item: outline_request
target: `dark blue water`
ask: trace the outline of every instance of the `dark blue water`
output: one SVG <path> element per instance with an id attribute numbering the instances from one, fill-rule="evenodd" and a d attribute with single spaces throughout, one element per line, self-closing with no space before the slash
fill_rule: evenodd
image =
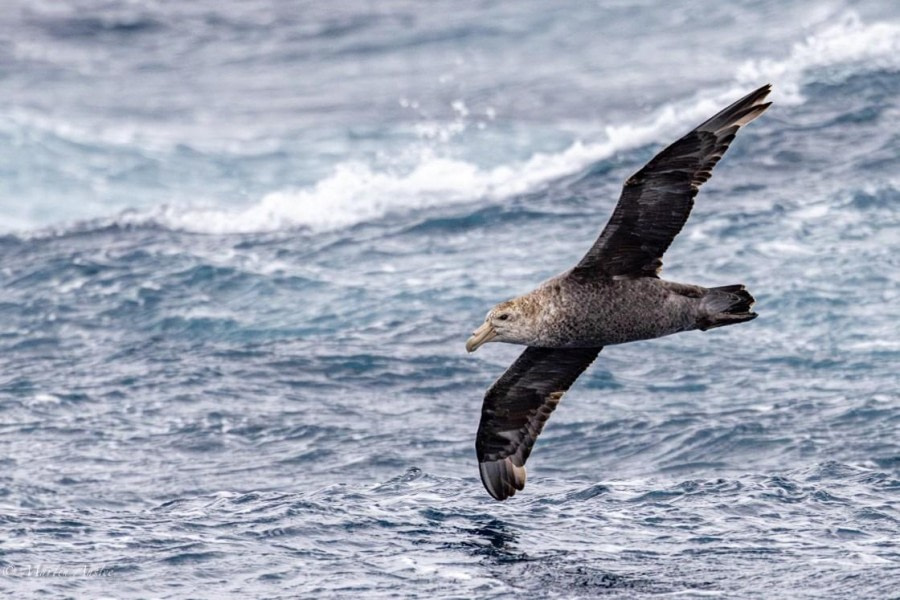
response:
<path id="1" fill-rule="evenodd" d="M 608 6 L 573 2 L 372 3 L 23 1 L 4 4 L 0 25 L 0 589 L 10 597 L 577 597 L 718 597 L 895 598 L 900 596 L 900 127 L 900 12 L 891 3 L 694 3 L 679 6 L 629 0 Z M 665 144 L 743 93 L 770 81 L 775 105 L 740 136 L 699 196 L 692 218 L 666 256 L 666 277 L 710 286 L 744 282 L 755 295 L 760 318 L 746 325 L 609 348 L 567 394 L 534 450 L 525 491 L 503 504 L 491 500 L 478 480 L 473 444 L 483 393 L 520 350 L 495 343 L 468 357 L 462 345 L 489 307 L 572 265 L 591 244 L 615 203 L 621 182 Z"/>

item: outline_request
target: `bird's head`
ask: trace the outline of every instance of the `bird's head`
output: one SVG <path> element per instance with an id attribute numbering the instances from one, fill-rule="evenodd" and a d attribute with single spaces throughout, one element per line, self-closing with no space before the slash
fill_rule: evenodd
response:
<path id="1" fill-rule="evenodd" d="M 489 342 L 503 342 L 521 344 L 527 344 L 533 341 L 536 325 L 533 315 L 531 303 L 526 302 L 524 298 L 519 298 L 498 304 L 488 312 L 482 325 L 476 329 L 466 343 L 467 352 L 474 352 L 482 345 Z"/>

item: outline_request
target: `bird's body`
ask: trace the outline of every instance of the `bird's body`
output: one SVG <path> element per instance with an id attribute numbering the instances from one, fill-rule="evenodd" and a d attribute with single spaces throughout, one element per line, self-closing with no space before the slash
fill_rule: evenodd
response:
<path id="1" fill-rule="evenodd" d="M 708 297 L 717 294 L 704 287 L 677 283 L 655 278 L 607 279 L 578 282 L 564 273 L 545 282 L 531 292 L 513 301 L 534 306 L 534 318 L 540 324 L 535 337 L 525 342 L 530 346 L 549 348 L 566 348 L 607 346 L 660 337 L 684 331 L 707 328 L 707 324 L 715 315 L 710 313 Z"/>
<path id="2" fill-rule="evenodd" d="M 611 218 L 593 246 L 575 267 L 541 284 L 531 292 L 495 306 L 465 345 L 470 353 L 487 342 L 496 341 L 526 345 L 527 349 L 487 392 L 475 445 L 483 484 L 493 497 L 502 501 L 525 486 L 525 463 L 537 438 L 564 393 L 605 346 L 655 338 L 690 330 L 705 330 L 752 320 L 754 299 L 741 284 L 709 288 L 659 279 L 663 254 L 687 220 L 700 185 L 708 179 L 740 127 L 757 118 L 770 104 L 763 102 L 772 88 L 766 85 L 732 104 L 660 152 L 644 167 L 627 180 Z"/>

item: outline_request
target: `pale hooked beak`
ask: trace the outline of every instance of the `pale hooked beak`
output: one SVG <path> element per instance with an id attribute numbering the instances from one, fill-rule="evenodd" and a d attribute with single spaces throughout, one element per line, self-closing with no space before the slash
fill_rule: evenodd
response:
<path id="1" fill-rule="evenodd" d="M 482 345 L 494 339 L 498 334 L 489 322 L 484 322 L 479 328 L 474 331 L 472 336 L 466 341 L 466 350 L 470 353 L 475 351 Z"/>

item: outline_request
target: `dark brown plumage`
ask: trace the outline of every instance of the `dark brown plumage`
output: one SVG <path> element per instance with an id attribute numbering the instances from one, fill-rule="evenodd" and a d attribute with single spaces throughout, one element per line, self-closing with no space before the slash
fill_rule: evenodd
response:
<path id="1" fill-rule="evenodd" d="M 524 465 L 541 430 L 558 403 L 562 395 L 599 354 L 601 348 L 580 348 L 564 349 L 528 347 L 488 392 L 483 405 L 481 421 L 476 439 L 476 448 L 482 481 L 491 495 L 499 499 L 510 496 L 524 487 L 525 479 Z"/>
<path id="2" fill-rule="evenodd" d="M 688 218 L 700 186 L 710 178 L 712 169 L 725 153 L 739 128 L 762 114 L 771 104 L 762 102 L 771 91 L 771 85 L 765 85 L 720 112 L 663 150 L 641 169 L 626 181 L 618 203 L 608 223 L 593 246 L 571 273 L 578 278 L 657 275 L 662 265 L 661 258 Z"/>

